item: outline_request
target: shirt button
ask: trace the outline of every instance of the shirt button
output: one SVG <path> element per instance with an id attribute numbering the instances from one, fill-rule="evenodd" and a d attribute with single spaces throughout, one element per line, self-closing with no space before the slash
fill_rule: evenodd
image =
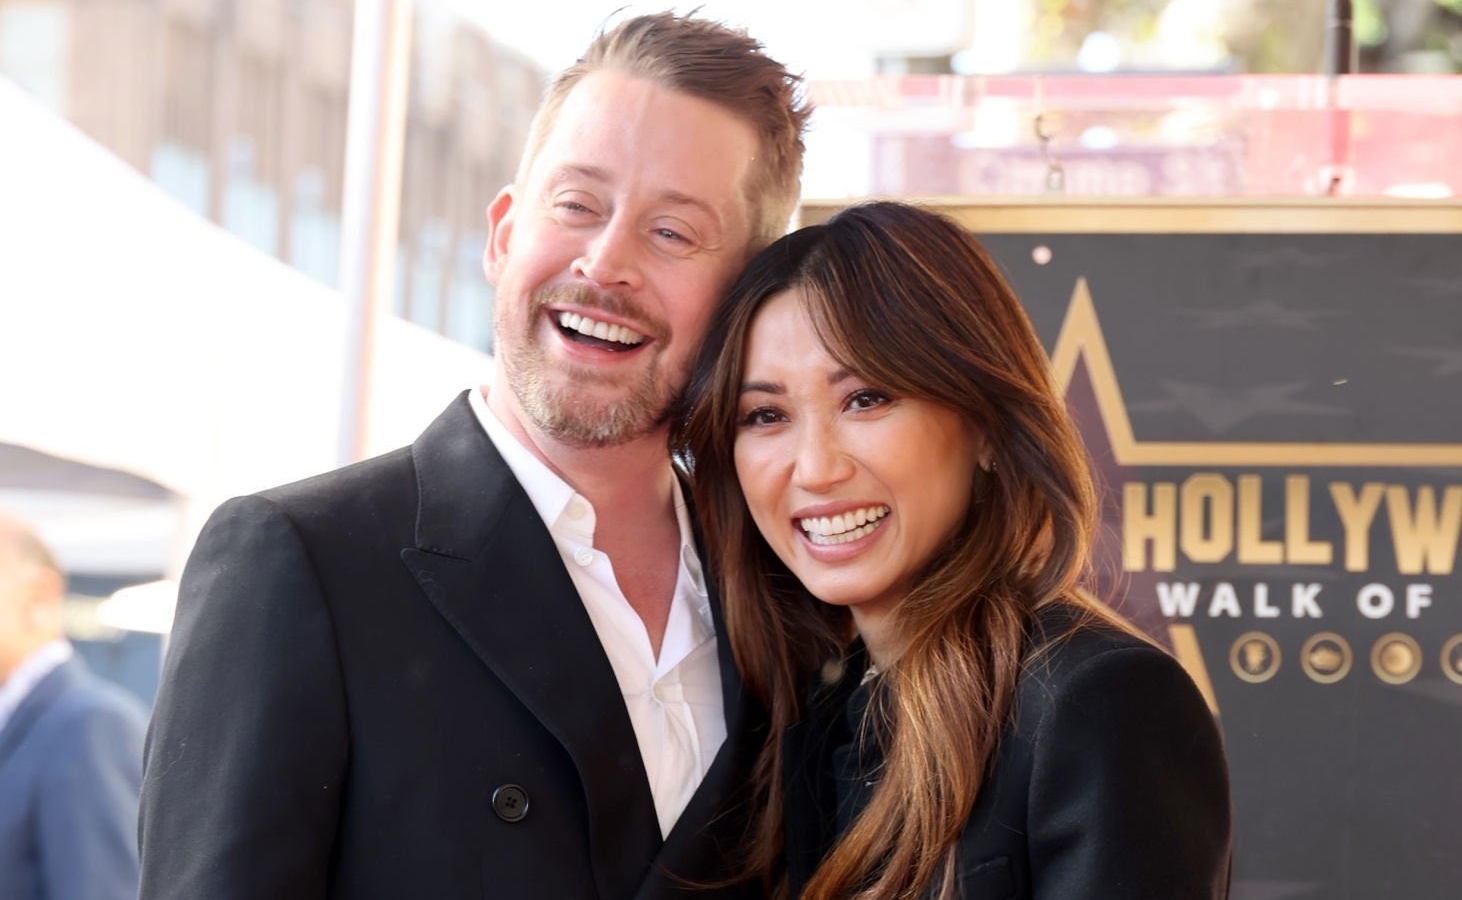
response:
<path id="1" fill-rule="evenodd" d="M 578 498 L 574 498 L 571 502 L 567 510 L 569 518 L 573 520 L 582 520 L 588 513 L 587 504 L 582 500 Z"/>
<path id="2" fill-rule="evenodd" d="M 587 547 L 581 547 L 574 552 L 574 559 L 577 564 L 584 567 L 591 565 L 594 560 L 594 551 Z"/>

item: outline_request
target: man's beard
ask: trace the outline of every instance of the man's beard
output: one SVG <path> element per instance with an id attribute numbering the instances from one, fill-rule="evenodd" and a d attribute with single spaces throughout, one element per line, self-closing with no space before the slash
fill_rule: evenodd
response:
<path id="1" fill-rule="evenodd" d="M 587 448 L 617 446 L 652 433 L 665 424 L 677 385 L 657 384 L 655 366 L 647 366 L 629 383 L 622 383 L 623 375 L 584 368 L 567 370 L 570 384 L 550 384 L 550 369 L 545 348 L 536 341 L 544 306 L 563 303 L 584 310 L 602 310 L 626 317 L 642 328 L 654 328 L 647 338 L 663 344 L 667 331 L 621 298 L 600 294 L 580 284 L 540 289 L 529 297 L 528 309 L 515 342 L 500 348 L 508 383 L 526 417 L 543 433 L 570 446 Z M 593 399 L 585 389 L 599 385 L 619 385 L 620 396 L 609 399 Z M 659 353 L 657 347 L 640 352 Z M 565 372 L 557 371 L 560 383 Z"/>

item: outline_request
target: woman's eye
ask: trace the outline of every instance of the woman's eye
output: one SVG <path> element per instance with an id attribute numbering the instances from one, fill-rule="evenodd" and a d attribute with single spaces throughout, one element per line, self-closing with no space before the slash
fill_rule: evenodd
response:
<path id="1" fill-rule="evenodd" d="M 847 407 L 856 410 L 864 410 L 873 408 L 888 402 L 889 398 L 884 394 L 878 391 L 870 389 L 863 389 L 854 392 L 847 398 Z"/>
<path id="2" fill-rule="evenodd" d="M 670 241 L 678 243 L 689 243 L 688 239 L 679 233 L 669 228 L 662 227 L 654 230 L 656 235 Z"/>
<path id="3" fill-rule="evenodd" d="M 776 410 L 769 407 L 760 407 L 750 411 L 742 416 L 741 423 L 742 427 L 752 427 L 772 425 L 783 420 L 783 416 Z"/>

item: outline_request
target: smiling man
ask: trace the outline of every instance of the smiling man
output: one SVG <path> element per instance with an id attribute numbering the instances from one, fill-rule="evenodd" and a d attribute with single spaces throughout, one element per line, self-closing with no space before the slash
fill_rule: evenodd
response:
<path id="1" fill-rule="evenodd" d="M 760 896 L 760 885 L 735 882 L 742 829 L 734 810 L 759 743 L 699 560 L 682 492 L 666 451 L 667 409 L 683 383 L 717 298 L 753 253 L 783 232 L 797 197 L 806 114 L 794 77 L 743 34 L 705 20 L 664 14 L 631 19 L 597 38 L 582 60 L 555 80 L 538 115 L 517 178 L 490 203 L 485 272 L 497 288 L 495 381 L 456 400 L 411 447 L 324 476 L 225 503 L 206 527 L 188 564 L 148 748 L 141 827 L 144 898 L 654 898 L 691 895 Z"/>

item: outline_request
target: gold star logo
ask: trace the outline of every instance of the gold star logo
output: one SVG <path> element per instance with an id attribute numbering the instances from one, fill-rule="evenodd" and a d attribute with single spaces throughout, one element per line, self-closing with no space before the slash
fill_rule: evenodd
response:
<path id="1" fill-rule="evenodd" d="M 1095 400 L 1097 422 L 1089 422 L 1084 438 L 1089 445 L 1106 440 L 1113 462 L 1118 466 L 1185 467 L 1462 467 L 1462 444 L 1410 444 L 1282 442 L 1198 442 L 1140 441 L 1135 435 L 1086 278 L 1078 278 L 1050 358 L 1057 389 L 1068 395 L 1081 366 Z M 1185 623 L 1166 623 L 1171 649 L 1201 690 L 1213 713 L 1218 714 L 1217 699 L 1194 627 Z M 1409 680 L 1410 657 L 1402 662 L 1395 657 L 1408 648 L 1391 651 L 1387 668 L 1376 666 L 1377 673 L 1393 671 Z M 1233 665 L 1235 673 L 1252 682 L 1256 673 L 1248 667 L 1249 658 L 1239 655 Z M 1315 665 L 1321 679 L 1328 677 L 1324 666 Z M 1259 667 L 1266 679 L 1274 673 L 1265 666 Z M 1325 663 L 1329 658 L 1323 651 L 1315 663 Z M 1265 648 L 1249 643 L 1249 654 Z"/>

